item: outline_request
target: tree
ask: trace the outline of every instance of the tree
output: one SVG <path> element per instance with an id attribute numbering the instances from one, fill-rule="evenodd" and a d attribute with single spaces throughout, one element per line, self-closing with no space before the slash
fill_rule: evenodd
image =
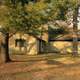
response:
<path id="1" fill-rule="evenodd" d="M 73 35 L 75 35 L 75 37 L 73 37 L 73 52 L 72 53 L 73 56 L 76 56 L 78 54 L 78 34 L 77 34 L 78 28 L 77 28 L 77 16 L 78 16 L 78 7 L 80 5 L 80 2 L 78 0 L 58 0 L 59 2 L 57 3 L 57 6 L 59 9 L 58 15 L 57 18 L 58 20 L 61 20 L 62 19 L 63 21 L 67 22 L 67 24 L 69 24 L 69 18 L 72 16 L 72 19 L 73 21 L 71 23 L 73 23 L 73 32 L 74 34 Z M 71 11 L 73 13 L 67 16 L 68 13 Z M 69 25 L 66 25 L 69 26 Z M 70 16 L 70 15 L 72 15 Z M 68 16 L 69 16 L 69 17 Z M 67 21 L 68 21 L 68 22 Z"/>
<path id="2" fill-rule="evenodd" d="M 11 23 L 10 25 L 11 19 L 15 14 L 17 13 L 14 13 L 14 15 L 13 14 L 11 15 L 12 12 L 15 12 L 16 9 L 17 8 L 12 8 L 16 5 L 13 3 L 14 0 L 13 1 L 11 0 L 10 2 L 7 0 L 3 2 L 5 3 L 1 5 L 0 10 L 1 10 L 0 13 L 1 14 L 0 17 L 1 17 L 0 20 L 0 25 L 2 26 L 0 30 L 0 33 L 1 31 L 4 37 L 4 39 L 1 44 L 2 48 L 2 54 L 4 63 L 5 62 L 10 62 L 11 60 L 9 56 L 9 37 L 11 37 L 15 32 L 18 28 L 14 27 L 14 29 Z M 14 25 L 16 24 L 17 25 L 15 22 Z M 13 20 L 15 19 L 14 17 Z M 6 1 L 7 1 L 7 2 L 6 3 Z M 11 2 L 12 1 L 12 4 Z M 22 5 L 22 4 L 21 3 L 21 5 Z M 11 8 L 10 9 L 10 7 L 11 7 Z M 12 11 L 12 9 L 13 9 L 13 10 Z M 9 18 L 8 19 L 8 17 L 9 17 Z"/>

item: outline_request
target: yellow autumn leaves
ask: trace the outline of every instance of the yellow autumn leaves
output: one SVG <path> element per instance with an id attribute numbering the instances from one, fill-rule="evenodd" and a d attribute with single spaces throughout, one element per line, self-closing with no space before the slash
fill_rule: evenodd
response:
<path id="1" fill-rule="evenodd" d="M 39 2 L 35 3 L 28 3 L 30 4 L 26 5 L 26 9 L 28 12 L 32 12 L 33 10 L 37 12 L 41 10 L 46 8 L 47 6 L 47 4 L 42 2 Z"/>

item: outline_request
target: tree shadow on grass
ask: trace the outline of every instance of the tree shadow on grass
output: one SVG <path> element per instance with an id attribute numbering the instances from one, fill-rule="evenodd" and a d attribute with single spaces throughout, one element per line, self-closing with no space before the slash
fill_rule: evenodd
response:
<path id="1" fill-rule="evenodd" d="M 37 59 L 33 60 L 29 59 L 31 60 L 12 60 L 12 62 L 24 62 L 22 63 L 26 62 L 24 63 L 30 63 L 30 65 L 34 64 L 35 65 L 38 61 L 38 63 L 42 61 L 43 62 L 42 65 L 45 64 L 49 66 L 51 65 L 53 69 L 54 68 L 69 68 L 74 67 L 72 68 L 79 66 L 80 66 L 80 62 L 68 63 L 66 64 L 62 62 L 64 61 L 58 61 L 51 59 L 52 60 L 45 59 L 41 59 L 35 60 Z M 56 67 L 53 66 L 56 65 Z M 40 64 L 40 66 L 41 66 L 41 65 Z"/>
<path id="2" fill-rule="evenodd" d="M 59 61 L 53 60 L 47 60 L 47 64 L 50 65 L 65 65 Z"/>
<path id="3" fill-rule="evenodd" d="M 50 60 L 46 62 L 48 63 L 46 64 L 52 65 L 56 65 L 58 66 L 54 68 L 69 68 L 67 69 L 74 68 L 79 68 L 80 66 L 80 62 L 69 63 L 65 64 L 66 63 L 61 63 L 60 61 L 56 61 L 52 60 L 54 61 Z"/>
<path id="4" fill-rule="evenodd" d="M 57 65 L 57 67 L 60 66 L 58 67 L 63 66 L 65 65 L 59 61 L 54 60 L 50 60 L 44 59 L 45 60 L 40 59 L 38 60 L 24 60 L 22 61 L 18 60 L 14 60 L 11 62 L 22 63 L 26 63 L 27 64 L 28 62 L 29 65 L 33 65 L 37 64 L 38 61 L 38 65 L 40 63 L 39 67 L 40 66 L 47 65 L 48 66 L 53 65 L 51 66 Z"/>

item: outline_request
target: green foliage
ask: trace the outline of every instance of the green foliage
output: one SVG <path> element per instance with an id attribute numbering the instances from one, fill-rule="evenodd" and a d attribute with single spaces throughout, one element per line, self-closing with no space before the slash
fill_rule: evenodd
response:
<path id="1" fill-rule="evenodd" d="M 6 29 L 6 30 L 11 32 L 15 30 L 25 32 L 31 31 L 29 32 L 39 31 L 40 32 L 39 30 L 42 30 L 40 29 L 41 25 L 43 25 L 50 21 L 57 20 L 65 20 L 67 19 L 66 16 L 67 13 L 69 8 L 71 8 L 73 10 L 75 9 L 77 5 L 77 1 L 75 0 L 46 0 L 42 1 L 44 0 L 34 2 L 33 0 L 5 0 L 5 4 L 3 5 L 4 7 L 2 12 L 0 9 L 0 14 L 1 14 L 0 16 L 2 21 L 1 22 L 3 21 L 2 25 L 4 25 Z M 39 32 L 35 32 L 37 33 Z"/>
<path id="2" fill-rule="evenodd" d="M 67 20 L 66 15 L 69 9 L 75 10 L 75 8 L 76 8 L 78 4 L 77 0 L 54 0 L 56 1 L 52 0 L 53 4 L 53 5 L 57 6 L 55 7 L 58 11 L 57 14 L 56 19 L 61 20 L 66 20 L 66 18 Z"/>

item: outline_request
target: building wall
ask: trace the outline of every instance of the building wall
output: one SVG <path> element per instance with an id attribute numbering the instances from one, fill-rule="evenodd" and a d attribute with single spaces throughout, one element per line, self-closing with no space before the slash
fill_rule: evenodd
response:
<path id="1" fill-rule="evenodd" d="M 37 43 L 37 39 L 34 37 L 27 34 L 22 34 L 18 33 L 16 34 L 9 39 L 9 43 L 10 53 L 13 53 L 11 54 L 15 53 L 19 54 L 20 53 L 30 55 L 34 55 L 38 53 L 38 51 L 37 47 L 38 47 Z M 20 39 L 20 38 L 25 40 L 26 41 L 24 45 L 24 47 L 23 47 L 19 48 L 21 47 L 15 45 L 15 41 L 16 39 Z"/>

